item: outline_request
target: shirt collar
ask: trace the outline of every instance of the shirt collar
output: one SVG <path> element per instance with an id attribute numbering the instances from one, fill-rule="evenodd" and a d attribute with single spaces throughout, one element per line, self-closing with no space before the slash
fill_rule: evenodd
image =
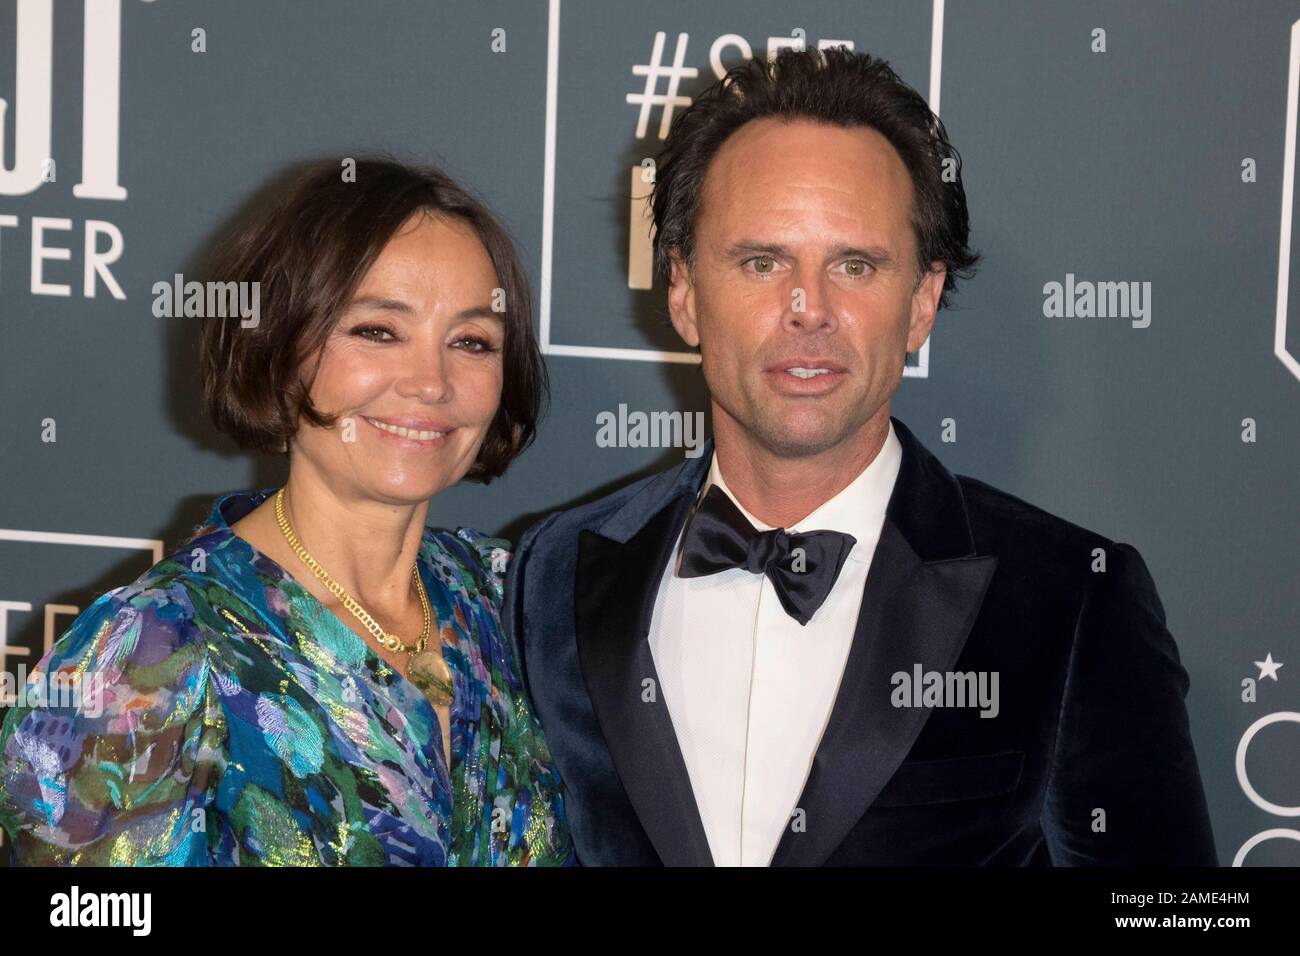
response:
<path id="1" fill-rule="evenodd" d="M 786 531 L 834 530 L 852 535 L 857 540 L 848 557 L 859 562 L 870 562 L 901 465 L 902 449 L 891 420 L 886 440 L 877 455 L 850 484 Z M 747 520 L 758 530 L 771 530 L 772 526 L 763 523 L 741 505 L 722 477 L 715 449 L 705 484 L 701 491 L 701 499 L 711 485 L 716 484 L 729 496 Z"/>

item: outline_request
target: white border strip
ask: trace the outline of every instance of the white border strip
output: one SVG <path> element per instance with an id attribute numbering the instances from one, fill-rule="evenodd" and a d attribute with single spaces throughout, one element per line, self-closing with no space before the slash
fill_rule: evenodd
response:
<path id="1" fill-rule="evenodd" d="M 155 564 L 163 558 L 163 544 L 162 540 L 84 534 L 0 529 L 0 541 L 10 541 L 30 543 L 61 544 L 151 551 Z"/>
<path id="2" fill-rule="evenodd" d="M 558 62 L 560 11 L 560 0 L 550 0 L 548 23 L 548 40 L 545 121 L 543 218 L 542 229 L 542 256 L 540 286 L 540 336 L 542 353 L 551 352 L 550 333 L 555 171 Z"/>
<path id="3" fill-rule="evenodd" d="M 1300 363 L 1286 348 L 1289 288 L 1289 274 L 1293 213 L 1298 93 L 1300 89 L 1300 19 L 1292 25 L 1290 42 L 1289 71 L 1287 89 L 1287 108 L 1279 253 L 1279 262 L 1274 345 L 1274 354 L 1296 378 L 1300 380 Z"/>

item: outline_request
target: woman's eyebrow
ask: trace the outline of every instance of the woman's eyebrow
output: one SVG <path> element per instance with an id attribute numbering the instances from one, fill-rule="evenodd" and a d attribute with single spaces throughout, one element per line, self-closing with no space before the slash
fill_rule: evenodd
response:
<path id="1" fill-rule="evenodd" d="M 361 307 L 398 312 L 409 315 L 414 313 L 414 309 L 408 304 L 401 300 L 384 297 L 367 296 L 355 299 L 351 303 L 353 307 Z"/>
<path id="2" fill-rule="evenodd" d="M 405 315 L 413 315 L 415 310 L 405 301 L 387 297 L 367 296 L 353 300 L 352 306 L 396 312 Z M 504 316 L 487 305 L 479 305 L 462 310 L 453 317 L 457 321 L 472 318 L 481 318 L 496 319 L 504 324 Z"/>
<path id="3" fill-rule="evenodd" d="M 494 319 L 503 324 L 505 321 L 504 315 L 500 312 L 486 305 L 480 305 L 463 310 L 455 316 L 455 320 L 460 320 L 472 318 L 479 318 Z"/>

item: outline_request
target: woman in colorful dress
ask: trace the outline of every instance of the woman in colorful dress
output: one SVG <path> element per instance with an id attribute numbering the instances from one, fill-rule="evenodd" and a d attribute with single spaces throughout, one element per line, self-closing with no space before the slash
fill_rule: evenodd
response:
<path id="1" fill-rule="evenodd" d="M 63 679 L 102 689 L 102 699 L 61 706 L 57 697 L 10 709 L 0 733 L 0 820 L 20 865 L 554 865 L 574 862 L 559 780 L 499 620 L 508 543 L 471 529 L 437 530 L 424 526 L 429 498 L 465 478 L 487 483 L 530 443 L 545 387 L 545 369 L 533 336 L 527 282 L 511 241 L 482 205 L 442 173 L 378 158 L 313 167 L 221 249 L 216 281 L 257 283 L 258 318 L 203 318 L 201 368 L 205 404 L 215 424 L 244 448 L 288 453 L 284 487 L 222 495 L 193 537 L 133 583 L 104 594 L 81 614 L 41 661 L 31 681 Z"/>

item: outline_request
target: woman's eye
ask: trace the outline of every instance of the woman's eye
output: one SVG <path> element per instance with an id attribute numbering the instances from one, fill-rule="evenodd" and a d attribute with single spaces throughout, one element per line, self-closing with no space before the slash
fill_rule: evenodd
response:
<path id="1" fill-rule="evenodd" d="M 387 341 L 395 337 L 389 329 L 377 326 L 360 326 L 352 330 L 352 334 L 374 341 Z M 389 338 L 382 338 L 386 336 Z"/>
<path id="2" fill-rule="evenodd" d="M 863 259 L 853 259 L 845 261 L 846 272 L 850 277 L 857 278 L 865 277 L 870 274 L 870 270 L 873 268 L 871 263 Z"/>
<path id="3" fill-rule="evenodd" d="M 753 264 L 756 274 L 765 275 L 771 274 L 775 267 L 776 263 L 774 258 L 769 255 L 760 255 L 746 260 L 746 264 Z"/>
<path id="4" fill-rule="evenodd" d="M 455 346 L 467 351 L 474 353 L 489 353 L 497 350 L 490 340 L 476 336 L 464 336 L 457 339 L 454 343 Z"/>

